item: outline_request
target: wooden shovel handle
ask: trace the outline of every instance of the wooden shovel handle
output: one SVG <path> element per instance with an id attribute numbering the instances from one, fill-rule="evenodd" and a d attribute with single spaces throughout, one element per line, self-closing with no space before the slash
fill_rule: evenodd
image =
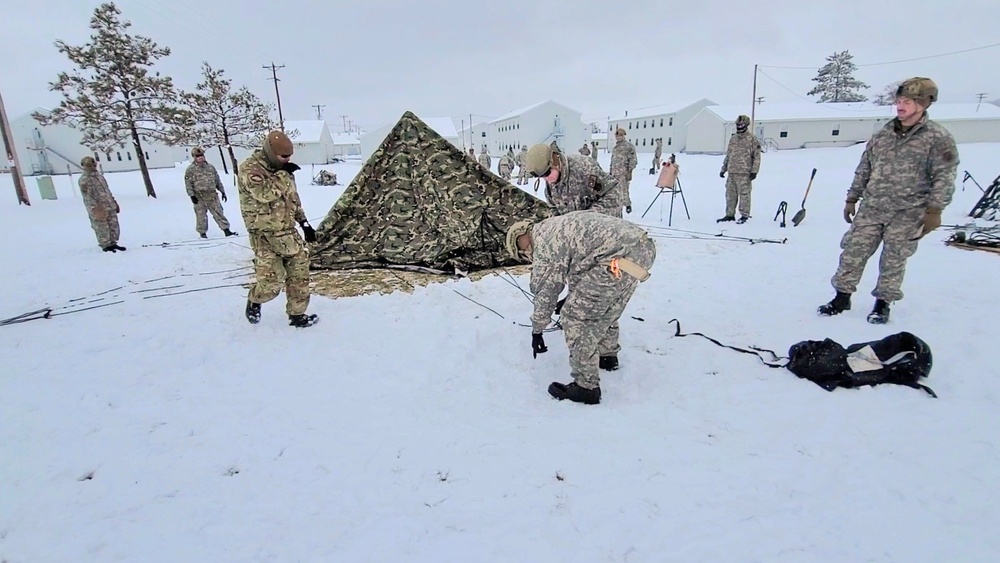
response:
<path id="1" fill-rule="evenodd" d="M 805 203 L 809 193 L 814 178 L 817 172 L 817 168 L 813 168 L 812 171 L 802 203 L 802 208 L 804 208 Z"/>

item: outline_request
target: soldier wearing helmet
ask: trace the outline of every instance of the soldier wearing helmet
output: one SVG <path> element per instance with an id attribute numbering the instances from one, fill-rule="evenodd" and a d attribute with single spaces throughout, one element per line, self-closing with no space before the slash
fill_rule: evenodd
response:
<path id="1" fill-rule="evenodd" d="M 517 180 L 517 185 L 528 184 L 528 174 L 524 162 L 524 158 L 526 157 L 528 148 L 526 144 L 521 146 L 521 151 L 514 157 L 515 163 L 519 168 Z"/>
<path id="2" fill-rule="evenodd" d="M 629 185 L 632 178 L 632 173 L 637 165 L 636 151 L 634 145 L 626 139 L 626 131 L 619 126 L 615 131 L 616 143 L 612 150 L 610 173 L 618 182 L 621 194 L 621 206 L 626 207 L 626 212 L 631 214 L 631 202 L 629 190 Z M 621 215 L 620 207 L 617 214 Z"/>
<path id="3" fill-rule="evenodd" d="M 622 203 L 618 181 L 607 173 L 591 158 L 581 155 L 564 155 L 552 149 L 551 145 L 539 144 L 528 150 L 523 161 L 523 166 L 532 177 L 544 179 L 546 183 L 545 198 L 556 210 L 559 215 L 579 210 L 593 210 L 621 218 Z"/>
<path id="4" fill-rule="evenodd" d="M 89 218 L 101 249 L 106 252 L 126 251 L 125 247 L 118 245 L 120 230 L 118 215 L 120 211 L 120 207 L 109 188 L 107 182 L 102 173 L 98 170 L 97 163 L 93 157 L 87 156 L 80 161 L 83 172 L 80 177 L 78 183 Z"/>
<path id="5" fill-rule="evenodd" d="M 222 205 L 219 200 L 220 194 L 223 202 L 228 201 L 224 186 L 216 169 L 206 158 L 203 147 L 194 147 L 191 151 L 193 162 L 186 170 L 184 175 L 186 192 L 193 205 L 196 218 L 196 230 L 201 238 L 207 238 L 208 223 L 207 216 L 209 212 L 226 237 L 238 234 L 230 230 L 230 224 L 224 213 Z"/>
<path id="6" fill-rule="evenodd" d="M 759 140 L 749 131 L 750 119 L 747 115 L 740 115 L 736 121 L 736 132 L 730 139 L 719 177 L 726 178 L 727 171 L 729 175 L 726 182 L 726 211 L 724 217 L 717 220 L 717 222 L 734 221 L 737 205 L 741 216 L 737 223 L 744 223 L 750 218 L 752 182 L 756 177 L 759 170 L 762 149 Z"/>
<path id="7" fill-rule="evenodd" d="M 950 132 L 929 118 L 927 108 L 938 99 L 938 88 L 930 78 L 914 77 L 901 82 L 896 92 L 896 117 L 875 133 L 868 142 L 847 194 L 843 217 L 850 226 L 841 243 L 842 251 L 837 271 L 831 281 L 837 295 L 830 302 L 818 308 L 821 315 L 836 315 L 851 308 L 851 295 L 855 292 L 867 261 L 882 244 L 878 280 L 872 294 L 877 299 L 867 321 L 877 324 L 888 323 L 891 303 L 903 299 L 901 288 L 907 259 L 915 253 L 920 239 L 941 225 L 941 212 L 952 201 L 959 159 L 955 140 Z"/>

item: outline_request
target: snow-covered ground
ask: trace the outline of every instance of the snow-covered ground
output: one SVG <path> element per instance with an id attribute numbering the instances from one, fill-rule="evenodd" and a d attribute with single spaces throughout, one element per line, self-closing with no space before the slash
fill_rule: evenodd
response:
<path id="1" fill-rule="evenodd" d="M 822 319 L 814 310 L 828 299 L 843 233 L 842 203 L 862 147 L 765 153 L 753 196 L 753 219 L 745 225 L 715 224 L 725 208 L 719 156 L 678 156 L 691 220 L 676 199 L 673 228 L 788 240 L 783 244 L 699 240 L 661 229 L 652 279 L 641 285 L 622 320 L 621 370 L 603 376 L 604 401 L 596 407 L 553 401 L 545 391 L 550 381 L 569 381 L 562 333 L 548 333 L 549 353 L 532 359 L 527 321 L 531 303 L 500 276 L 433 284 L 416 292 L 311 301 L 322 322 L 308 330 L 287 327 L 283 296 L 264 306 L 262 323 L 251 327 L 243 317 L 246 290 L 228 286 L 245 281 L 251 254 L 244 237 L 224 239 L 210 220 L 212 242 L 157 247 L 158 243 L 195 240 L 193 213 L 182 187 L 183 168 L 152 172 L 159 199 L 146 198 L 138 172 L 107 176 L 120 205 L 124 254 L 99 251 L 80 201 L 65 177 L 56 178 L 59 200 L 43 202 L 29 177 L 33 206 L 17 206 L 8 176 L 0 176 L 1 319 L 49 306 L 117 304 L 0 329 L 0 561 L 60 561 L 995 561 L 1000 553 L 1000 370 L 996 362 L 999 256 L 946 248 L 944 228 L 928 236 L 908 265 L 904 300 L 895 304 L 888 326 L 867 324 L 877 269 L 873 258 L 849 313 Z M 940 397 L 892 385 L 828 393 L 812 383 L 696 337 L 674 338 L 670 318 L 728 344 L 770 348 L 782 354 L 797 341 L 830 337 L 845 345 L 908 330 L 930 343 L 935 362 L 928 384 Z M 669 200 L 662 196 L 644 220 L 638 218 L 657 192 L 641 161 L 633 183 L 634 221 L 665 227 Z M 985 185 L 996 175 L 997 144 L 960 145 L 961 166 Z M 299 178 L 306 212 L 317 225 L 343 189 L 308 185 L 309 166 Z M 795 214 L 812 168 L 818 168 L 801 226 L 781 228 L 771 219 L 782 199 Z M 980 192 L 971 184 L 944 213 L 945 224 L 963 223 Z M 361 166 L 355 162 L 329 166 L 346 185 Z M 243 234 L 234 187 L 225 212 Z M 455 294 L 453 289 L 496 310 L 501 317 Z"/>

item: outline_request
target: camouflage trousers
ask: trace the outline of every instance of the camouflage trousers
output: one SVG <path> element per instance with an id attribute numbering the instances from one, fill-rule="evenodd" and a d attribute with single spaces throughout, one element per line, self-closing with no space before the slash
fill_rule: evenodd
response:
<path id="1" fill-rule="evenodd" d="M 640 282 L 624 272 L 619 279 L 613 276 L 605 264 L 593 267 L 579 279 L 571 281 L 566 301 L 561 312 L 561 321 L 568 350 L 571 375 L 576 384 L 589 390 L 600 385 L 599 357 L 616 355 L 621 351 L 619 319 Z M 656 249 L 654 241 L 647 237 L 644 243 L 626 257 L 649 270 L 656 258 Z"/>
<path id="2" fill-rule="evenodd" d="M 103 249 L 118 242 L 120 234 L 120 227 L 118 218 L 118 214 L 114 209 L 110 209 L 103 213 L 99 210 L 89 214 L 90 222 L 96 236 L 99 246 Z"/>
<path id="3" fill-rule="evenodd" d="M 655 173 L 659 171 L 661 163 L 661 156 L 654 156 L 652 160 L 652 165 L 654 172 Z"/>
<path id="4" fill-rule="evenodd" d="M 266 303 L 276 298 L 284 286 L 286 293 L 286 311 L 288 315 L 300 315 L 306 312 L 310 300 L 309 285 L 309 255 L 303 241 L 297 231 L 292 230 L 279 233 L 251 232 L 249 238 L 254 257 L 256 283 L 250 290 L 248 298 L 253 303 Z"/>
<path id="5" fill-rule="evenodd" d="M 620 194 L 619 196 L 621 205 L 627 207 L 631 207 L 630 189 L 629 187 L 630 181 L 627 174 L 613 174 L 613 176 L 618 182 Z"/>
<path id="6" fill-rule="evenodd" d="M 213 218 L 221 230 L 229 230 L 230 224 L 224 213 L 217 191 L 208 193 L 199 192 L 195 194 L 199 202 L 193 206 L 196 218 L 196 231 L 200 234 L 206 234 L 208 230 L 207 213 L 211 212 Z"/>
<path id="7" fill-rule="evenodd" d="M 725 216 L 730 217 L 735 217 L 735 213 L 738 205 L 741 216 L 746 217 L 750 217 L 752 184 L 748 173 L 728 173 L 726 183 L 726 211 Z"/>
<path id="8" fill-rule="evenodd" d="M 504 179 L 509 181 L 512 176 L 511 169 L 506 166 L 498 166 L 498 172 L 499 176 Z"/>
<path id="9" fill-rule="evenodd" d="M 521 165 L 519 169 L 517 180 L 517 185 L 527 184 L 529 180 L 528 179 L 528 174 L 525 166 Z"/>
<path id="10" fill-rule="evenodd" d="M 867 262 L 881 244 L 882 248 L 879 264 L 879 277 L 872 296 L 890 302 L 901 300 L 903 296 L 901 289 L 907 259 L 917 251 L 918 241 L 912 239 L 920 234 L 919 225 L 924 213 L 924 208 L 915 208 L 897 211 L 872 209 L 862 205 L 841 241 L 842 251 L 838 268 L 831 281 L 835 290 L 850 294 L 855 292 Z"/>

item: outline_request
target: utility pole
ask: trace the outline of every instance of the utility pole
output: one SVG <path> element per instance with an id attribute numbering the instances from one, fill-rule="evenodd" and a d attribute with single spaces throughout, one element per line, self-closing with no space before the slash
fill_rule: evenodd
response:
<path id="1" fill-rule="evenodd" d="M 346 118 L 349 117 L 346 115 L 342 115 L 340 116 L 342 119 L 343 125 L 342 129 L 344 133 L 347 133 L 348 131 Z"/>
<path id="2" fill-rule="evenodd" d="M 31 205 L 28 196 L 23 176 L 20 169 L 13 137 L 6 112 L 3 102 L 2 96 L 0 96 L 0 132 L 6 151 L 6 159 L 9 163 L 10 170 L 19 204 Z"/>
<path id="3" fill-rule="evenodd" d="M 978 99 L 976 111 L 978 112 L 980 106 L 982 101 L 988 94 L 989 93 L 978 93 L 976 95 Z"/>
<path id="4" fill-rule="evenodd" d="M 749 128 L 751 135 L 756 136 L 754 127 L 755 123 L 755 113 L 756 103 L 751 103 L 751 122 Z M 753 88 L 752 96 L 755 101 L 757 98 L 756 93 L 757 77 L 758 65 L 756 64 L 754 65 Z"/>
<path id="5" fill-rule="evenodd" d="M 316 109 L 317 116 L 317 120 L 321 120 L 322 118 L 322 108 L 325 108 L 325 105 L 314 105 L 310 106 Z"/>
<path id="6" fill-rule="evenodd" d="M 764 96 L 760 96 L 755 98 L 757 104 L 760 104 L 764 102 L 765 98 Z"/>
<path id="7" fill-rule="evenodd" d="M 277 108 L 279 115 L 280 128 L 284 131 L 284 123 L 281 105 L 280 96 L 278 85 L 279 80 L 276 75 L 278 69 L 284 68 L 284 65 L 276 65 L 272 62 L 269 66 L 266 65 L 261 68 L 272 70 L 272 79 L 275 84 L 275 90 L 277 102 Z"/>

